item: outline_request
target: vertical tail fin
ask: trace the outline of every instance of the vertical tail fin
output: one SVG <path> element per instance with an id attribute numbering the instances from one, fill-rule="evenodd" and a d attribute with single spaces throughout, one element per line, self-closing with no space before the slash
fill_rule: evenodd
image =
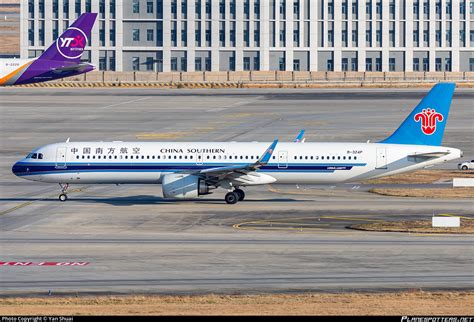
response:
<path id="1" fill-rule="evenodd" d="M 50 47 L 37 59 L 40 60 L 67 61 L 73 63 L 79 63 L 85 47 L 90 37 L 91 31 L 98 13 L 83 13 Z"/>
<path id="2" fill-rule="evenodd" d="M 411 113 L 394 133 L 379 143 L 402 144 L 428 145 L 437 146 L 441 145 L 453 95 L 455 88 L 455 83 L 438 83 L 430 91 L 414 109 Z"/>

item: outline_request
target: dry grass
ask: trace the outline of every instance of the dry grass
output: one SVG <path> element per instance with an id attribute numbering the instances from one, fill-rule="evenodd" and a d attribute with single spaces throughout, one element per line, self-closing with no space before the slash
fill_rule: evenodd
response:
<path id="1" fill-rule="evenodd" d="M 431 220 L 398 221 L 377 222 L 364 224 L 358 224 L 352 226 L 349 228 L 369 231 L 392 232 L 422 233 L 443 233 L 470 234 L 474 233 L 474 220 L 467 218 L 461 218 L 461 228 L 433 228 Z"/>
<path id="2" fill-rule="evenodd" d="M 418 170 L 411 172 L 397 175 L 389 176 L 377 179 L 367 180 L 362 183 L 369 184 L 423 184 L 435 182 L 440 180 L 444 180 L 448 181 L 455 177 L 460 178 L 474 178 L 474 171 L 446 170 Z"/>
<path id="3" fill-rule="evenodd" d="M 461 187 L 459 188 L 434 188 L 436 189 L 428 188 L 412 188 L 408 189 L 404 188 L 374 188 L 369 190 L 370 192 L 382 195 L 390 196 L 409 197 L 433 198 L 438 199 L 455 199 L 470 198 L 474 198 L 474 187 Z"/>
<path id="4" fill-rule="evenodd" d="M 0 299 L 0 315 L 474 315 L 474 292 L 470 291 L 462 292 L 432 292 L 414 291 L 395 293 L 361 293 L 327 294 L 315 293 L 288 295 L 260 295 L 226 296 L 211 295 L 197 296 L 163 296 L 83 297 L 75 298 L 71 297 L 47 298 L 8 298 Z"/>

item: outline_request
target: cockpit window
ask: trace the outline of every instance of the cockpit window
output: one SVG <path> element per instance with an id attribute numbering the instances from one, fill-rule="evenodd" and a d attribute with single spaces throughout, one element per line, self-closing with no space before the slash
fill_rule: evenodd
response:
<path id="1" fill-rule="evenodd" d="M 38 154 L 38 159 L 43 159 L 43 154 L 41 153 Z"/>
<path id="2" fill-rule="evenodd" d="M 29 153 L 26 158 L 32 158 L 33 154 L 34 153 Z"/>
<path id="3" fill-rule="evenodd" d="M 33 159 L 37 159 L 37 153 L 33 153 L 32 158 Z"/>

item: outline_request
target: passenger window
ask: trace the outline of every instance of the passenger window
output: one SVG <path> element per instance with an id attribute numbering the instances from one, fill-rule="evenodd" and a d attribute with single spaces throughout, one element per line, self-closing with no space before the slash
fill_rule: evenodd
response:
<path id="1" fill-rule="evenodd" d="M 79 156 L 77 154 L 76 159 L 79 159 Z"/>
<path id="2" fill-rule="evenodd" d="M 82 155 L 82 159 L 85 159 L 85 157 L 86 156 Z"/>
<path id="3" fill-rule="evenodd" d="M 91 158 L 95 159 L 95 155 Z"/>
<path id="4" fill-rule="evenodd" d="M 191 154 L 190 159 L 193 159 L 193 156 Z"/>
<path id="5" fill-rule="evenodd" d="M 354 156 L 354 160 L 357 160 L 357 156 Z"/>
<path id="6" fill-rule="evenodd" d="M 117 156 L 114 156 L 114 159 L 117 159 Z"/>
<path id="7" fill-rule="evenodd" d="M 339 157 L 341 156 L 336 157 L 338 158 L 338 160 L 342 159 Z"/>
<path id="8" fill-rule="evenodd" d="M 332 159 L 335 160 L 335 156 L 333 156 Z"/>
<path id="9" fill-rule="evenodd" d="M 245 159 L 248 159 L 248 156 L 245 156 Z"/>
<path id="10" fill-rule="evenodd" d="M 349 156 L 348 159 L 351 160 L 351 156 Z"/>
<path id="11" fill-rule="evenodd" d="M 141 159 L 144 159 L 145 157 L 146 156 L 142 156 Z"/>
<path id="12" fill-rule="evenodd" d="M 89 156 L 88 154 L 87 159 L 90 159 L 90 155 Z"/>
<path id="13" fill-rule="evenodd" d="M 308 156 L 305 156 L 305 159 L 308 160 Z"/>

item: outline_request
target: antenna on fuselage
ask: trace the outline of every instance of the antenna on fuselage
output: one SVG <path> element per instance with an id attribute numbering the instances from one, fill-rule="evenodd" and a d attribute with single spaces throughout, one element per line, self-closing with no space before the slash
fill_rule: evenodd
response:
<path id="1" fill-rule="evenodd" d="M 66 143 L 69 143 L 70 139 L 70 137 L 68 137 L 66 141 Z"/>

